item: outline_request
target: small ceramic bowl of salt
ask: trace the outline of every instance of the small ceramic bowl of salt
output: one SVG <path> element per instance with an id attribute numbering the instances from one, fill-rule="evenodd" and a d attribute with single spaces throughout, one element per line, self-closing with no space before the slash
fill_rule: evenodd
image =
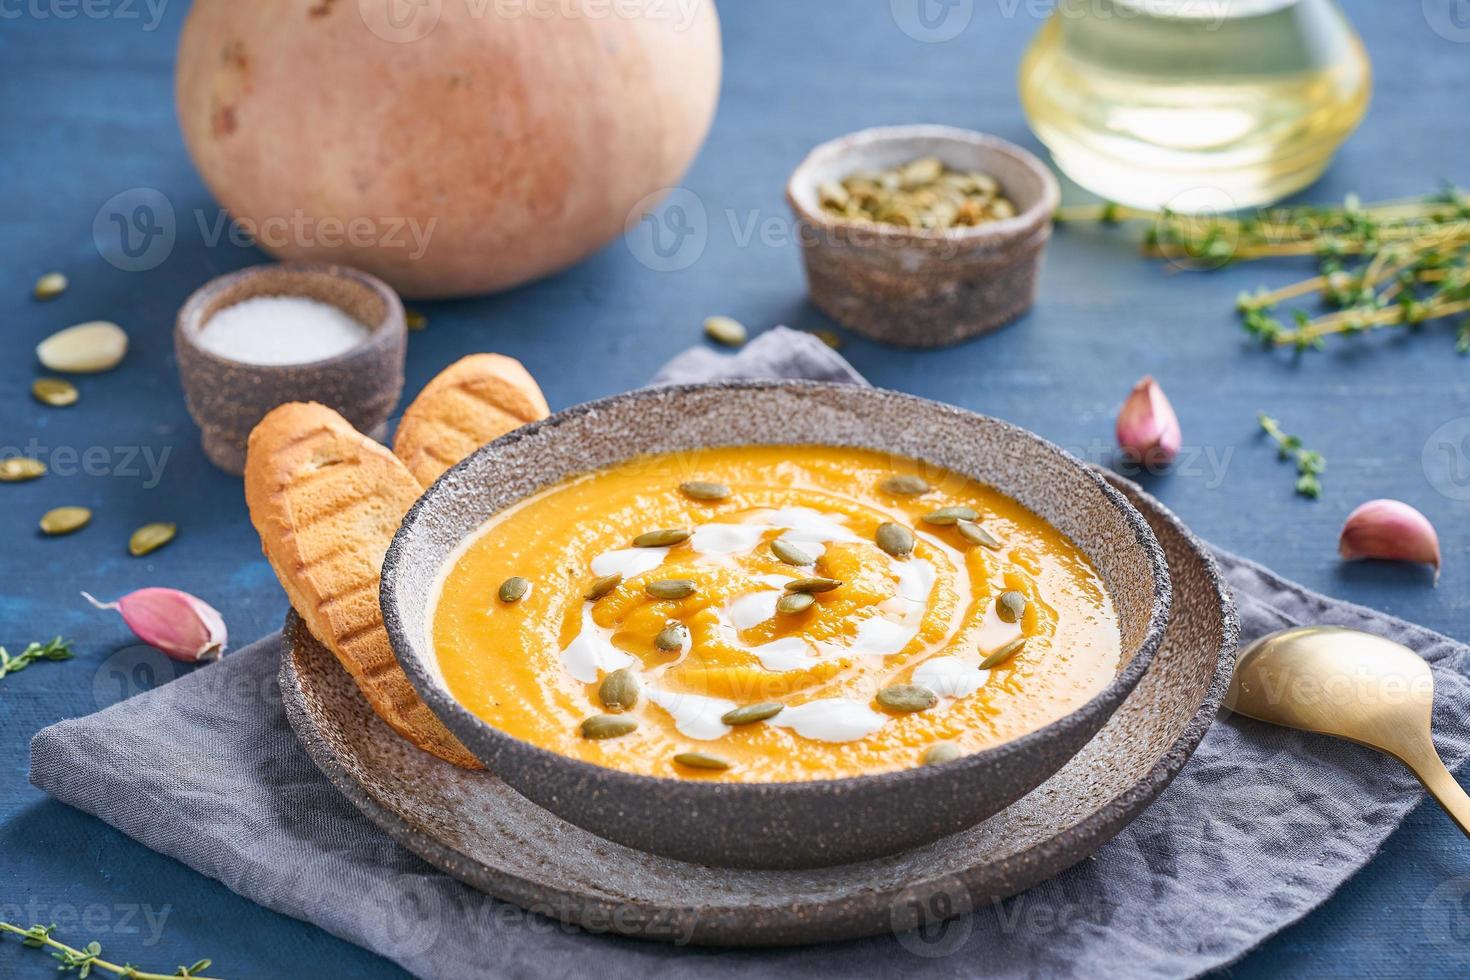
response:
<path id="1" fill-rule="evenodd" d="M 188 409 L 201 428 L 204 451 L 218 467 L 237 475 L 243 472 L 248 434 L 271 409 L 291 401 L 314 401 L 334 408 L 365 434 L 380 438 L 403 389 L 407 335 L 404 309 L 396 293 L 376 277 L 342 266 L 284 264 L 253 267 L 217 278 L 198 290 L 181 309 L 175 332 L 175 345 Z"/>

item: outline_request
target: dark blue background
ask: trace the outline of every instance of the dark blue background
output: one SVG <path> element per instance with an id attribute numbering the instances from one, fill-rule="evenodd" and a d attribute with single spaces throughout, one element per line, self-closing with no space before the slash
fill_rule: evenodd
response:
<path id="1" fill-rule="evenodd" d="M 76 644 L 77 662 L 42 665 L 0 683 L 0 910 L 6 918 L 61 922 L 66 935 L 157 971 L 209 954 L 227 977 L 399 976 L 395 967 L 310 926 L 266 911 L 27 786 L 28 739 L 40 726 L 111 703 L 124 690 L 149 684 L 121 621 L 85 607 L 79 589 L 110 597 L 150 584 L 191 588 L 222 609 L 238 646 L 279 625 L 286 607 L 247 520 L 239 482 L 207 465 L 182 402 L 169 332 L 185 296 L 212 276 L 264 259 L 254 251 L 205 243 L 194 214 L 218 215 L 182 148 L 173 112 L 172 59 L 185 4 L 173 0 L 154 31 L 142 1 L 94 18 L 63 0 L 8 0 L 0 6 L 0 332 L 0 452 L 11 454 L 31 440 L 63 471 L 66 450 L 100 447 L 86 471 L 0 488 L 0 640 L 12 650 L 61 632 Z M 1126 233 L 1081 229 L 1062 232 L 1051 249 L 1038 308 L 1013 329 L 954 350 L 912 354 L 849 338 L 844 352 L 874 382 L 1002 416 L 1094 458 L 1106 451 L 1120 398 L 1141 373 L 1157 374 L 1176 404 L 1195 463 L 1149 486 L 1207 539 L 1262 561 L 1316 589 L 1381 608 L 1462 638 L 1470 637 L 1467 503 L 1441 493 L 1460 454 L 1420 456 L 1436 428 L 1470 415 L 1470 386 L 1447 327 L 1360 341 L 1295 363 L 1247 344 L 1231 312 L 1237 290 L 1303 278 L 1310 267 L 1292 262 L 1197 275 L 1138 259 Z M 640 385 L 668 357 L 698 340 L 701 319 L 722 311 L 753 325 L 828 326 L 804 301 L 798 257 L 791 244 L 741 237 L 751 220 L 786 225 L 781 190 L 789 170 L 814 143 L 869 125 L 933 120 L 993 132 L 1036 148 L 1016 103 L 1015 66 L 1045 4 L 975 0 L 973 21 L 951 42 L 923 44 L 899 30 L 885 0 L 741 0 L 724 4 L 726 81 L 714 132 L 685 183 L 709 215 L 706 248 L 687 270 L 655 273 L 620 242 L 559 277 L 496 298 L 425 306 L 432 326 L 411 339 L 409 392 L 464 352 L 497 349 L 524 360 L 557 408 Z M 1372 864 L 1324 907 L 1233 968 L 1238 975 L 1462 975 L 1470 961 L 1470 922 L 1457 904 L 1470 886 L 1470 848 L 1440 811 L 1421 806 Z M 1376 62 L 1376 99 L 1364 125 L 1306 199 L 1330 201 L 1356 190 L 1369 200 L 1421 193 L 1445 178 L 1470 184 L 1465 109 L 1470 50 L 1443 3 L 1356 3 L 1347 4 Z M 1416 568 L 1340 564 L 1334 556 L 1338 526 L 1354 504 L 1377 496 L 1397 496 L 1423 509 L 1440 527 L 1448 565 L 1438 589 Z M 80 381 L 81 405 L 48 410 L 29 399 L 33 344 L 58 328 L 97 317 L 121 322 L 134 344 L 121 370 Z M 102 260 L 91 225 L 106 201 L 135 187 L 161 190 L 178 214 L 178 243 L 153 271 L 125 272 Z M 1330 460 L 1321 501 L 1293 496 L 1293 473 L 1256 436 L 1255 413 L 1268 409 Z M 34 522 L 49 507 L 75 503 L 96 509 L 95 524 L 70 539 L 42 540 Z M 179 522 L 179 541 L 144 561 L 124 555 L 128 532 L 152 519 Z M 47 976 L 49 960 L 5 942 L 0 975 Z M 27 298 L 36 276 L 56 268 L 71 276 L 72 290 L 46 306 Z M 160 483 L 127 471 L 127 446 L 168 454 Z M 168 917 L 156 943 L 136 911 L 140 907 Z"/>

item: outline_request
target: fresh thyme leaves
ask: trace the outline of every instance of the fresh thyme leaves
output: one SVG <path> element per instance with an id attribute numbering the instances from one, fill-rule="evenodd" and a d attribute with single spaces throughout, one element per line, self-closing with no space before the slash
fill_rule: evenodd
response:
<path id="1" fill-rule="evenodd" d="M 62 943 L 53 937 L 56 926 L 34 925 L 27 929 L 0 920 L 0 939 L 6 934 L 18 935 L 23 946 L 35 949 L 50 948 L 53 957 L 59 962 L 58 972 L 76 974 L 78 978 L 90 978 L 94 969 L 114 974 L 127 980 L 175 980 L 179 978 L 193 978 L 197 980 L 211 980 L 202 973 L 210 968 L 212 962 L 207 959 L 200 960 L 190 966 L 181 966 L 172 974 L 159 974 L 142 971 L 129 964 L 117 964 L 101 959 L 101 945 L 95 941 L 80 949 Z"/>
<path id="2" fill-rule="evenodd" d="M 1451 186 L 1436 195 L 1364 206 L 1352 195 L 1341 206 L 1272 208 L 1241 218 L 1149 212 L 1110 204 L 1060 209 L 1058 221 L 1151 221 L 1142 250 L 1152 257 L 1208 263 L 1212 266 L 1273 257 L 1316 257 L 1319 275 L 1275 290 L 1241 294 L 1236 303 L 1245 330 L 1269 347 L 1304 351 L 1324 348 L 1326 337 L 1357 335 L 1388 328 L 1416 329 L 1428 322 L 1463 316 L 1456 333 L 1457 351 L 1470 354 L 1470 193 Z M 1277 315 L 1278 304 L 1316 296 L 1330 311 L 1315 316 L 1299 308 Z"/>
<path id="3" fill-rule="evenodd" d="M 1275 443 L 1281 460 L 1295 460 L 1299 476 L 1294 487 L 1298 494 L 1314 499 L 1320 497 L 1321 491 L 1320 475 L 1326 470 L 1326 460 L 1320 453 L 1305 449 L 1299 437 L 1285 433 L 1278 421 L 1263 412 L 1258 415 L 1260 427 Z"/>
<path id="4" fill-rule="evenodd" d="M 63 641 L 59 636 L 45 644 L 31 643 L 19 654 L 11 656 L 4 647 L 0 647 L 0 679 L 20 671 L 40 660 L 61 661 L 72 659 L 74 655 L 69 643 Z"/>

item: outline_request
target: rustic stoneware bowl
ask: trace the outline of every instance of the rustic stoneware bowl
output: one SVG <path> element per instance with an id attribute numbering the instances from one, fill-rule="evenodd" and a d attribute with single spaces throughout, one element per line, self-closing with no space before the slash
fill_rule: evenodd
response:
<path id="1" fill-rule="evenodd" d="M 545 809 L 607 840 L 691 862 L 731 867 L 818 867 L 890 854 L 967 828 L 1016 800 L 1052 775 L 1098 731 L 1146 671 L 1167 624 L 1172 589 L 1164 556 L 1144 517 L 1091 468 L 1024 429 L 951 407 L 895 392 L 812 382 L 729 382 L 647 389 L 570 409 L 508 435 L 483 448 L 441 478 L 408 513 L 384 560 L 381 597 L 384 619 L 398 660 L 431 709 L 505 783 Z M 865 447 L 914 457 L 982 481 L 1023 503 L 1079 545 L 1106 581 L 1119 616 L 1124 657 L 1115 678 L 1093 700 L 1040 730 L 950 763 L 840 780 L 743 784 L 639 776 L 574 760 L 505 735 L 461 707 L 447 690 L 428 636 L 431 606 L 442 569 L 462 542 L 499 511 L 565 477 L 621 463 L 634 456 L 710 446 L 776 442 Z"/>
<path id="2" fill-rule="evenodd" d="M 291 401 L 316 401 L 336 410 L 362 432 L 379 438 L 403 388 L 407 337 L 404 309 L 398 295 L 376 277 L 344 266 L 283 264 L 252 267 L 214 279 L 192 295 L 179 312 L 174 338 L 182 383 L 189 411 L 201 429 L 204 450 L 211 461 L 234 476 L 243 473 L 248 434 L 271 409 Z M 298 364 L 262 365 L 229 360 L 202 348 L 196 339 L 216 312 L 240 302 L 262 296 L 300 296 L 336 306 L 371 330 L 364 343 L 336 357 Z"/>
<path id="3" fill-rule="evenodd" d="M 865 130 L 818 146 L 792 174 L 787 187 L 787 200 L 795 214 L 812 302 L 839 323 L 872 338 L 901 346 L 932 347 L 949 345 L 996 329 L 1022 315 L 1034 302 L 1039 271 L 1060 197 L 1058 183 L 1047 167 L 1031 153 L 997 137 L 944 126 L 923 125 Z M 820 205 L 818 188 L 826 181 L 840 181 L 858 171 L 882 170 L 926 156 L 938 157 L 954 170 L 980 170 L 994 177 L 1018 211 L 1015 217 L 971 227 L 942 230 L 912 229 L 882 224 L 857 224 L 825 212 Z"/>

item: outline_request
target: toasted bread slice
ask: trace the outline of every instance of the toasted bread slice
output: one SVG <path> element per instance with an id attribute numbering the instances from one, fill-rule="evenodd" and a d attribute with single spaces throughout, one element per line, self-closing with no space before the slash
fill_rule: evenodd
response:
<path id="1" fill-rule="evenodd" d="M 547 402 L 536 381 L 519 361 L 503 355 L 486 353 L 467 356 L 444 370 L 426 386 L 406 411 L 396 433 L 394 451 L 424 488 L 478 448 L 523 425 L 546 417 L 549 413 Z"/>
<path id="2" fill-rule="evenodd" d="M 420 699 L 394 657 L 382 619 L 378 595 L 383 557 L 405 514 L 423 490 L 401 462 L 384 447 L 362 435 L 337 413 L 319 404 L 290 403 L 274 409 L 251 432 L 244 478 L 248 507 L 265 554 L 292 603 L 312 633 L 334 653 L 378 715 L 407 741 L 462 768 L 483 768 Z"/>

